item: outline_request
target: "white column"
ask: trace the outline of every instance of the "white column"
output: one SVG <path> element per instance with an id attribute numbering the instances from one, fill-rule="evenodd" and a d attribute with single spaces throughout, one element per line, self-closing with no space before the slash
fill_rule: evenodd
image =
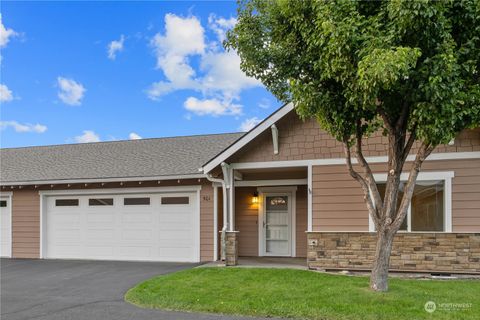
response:
<path id="1" fill-rule="evenodd" d="M 313 231 L 313 182 L 312 169 L 312 165 L 308 165 L 307 194 L 308 198 L 307 215 L 308 224 L 307 231 L 309 232 Z"/>
<path id="2" fill-rule="evenodd" d="M 214 216 L 213 221 L 214 247 L 214 251 L 213 260 L 216 261 L 218 260 L 218 186 L 214 186 L 213 189 L 213 202 L 214 200 L 213 208 L 213 212 Z"/>
<path id="3" fill-rule="evenodd" d="M 235 182 L 234 175 L 234 170 L 230 168 L 229 169 L 229 179 L 230 179 L 229 183 L 230 187 L 229 192 L 229 231 L 235 231 L 235 191 L 234 180 Z"/>

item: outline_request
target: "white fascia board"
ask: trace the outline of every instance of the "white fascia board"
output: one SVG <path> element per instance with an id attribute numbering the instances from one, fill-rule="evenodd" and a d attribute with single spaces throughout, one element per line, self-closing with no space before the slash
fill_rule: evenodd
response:
<path id="1" fill-rule="evenodd" d="M 201 174 L 179 175 L 157 176 L 138 177 L 110 178 L 94 178 L 76 179 L 54 180 L 41 180 L 31 181 L 15 182 L 1 181 L 0 185 L 7 186 L 39 185 L 58 184 L 65 184 L 88 183 L 101 183 L 120 182 L 143 181 L 156 181 L 185 179 L 189 179 L 206 178 L 206 174 Z"/>
<path id="2" fill-rule="evenodd" d="M 278 180 L 250 180 L 236 181 L 235 183 L 235 187 L 255 187 L 264 186 L 278 186 L 303 185 L 307 185 L 307 179 L 280 179 Z"/>
<path id="3" fill-rule="evenodd" d="M 264 131 L 268 129 L 280 119 L 294 109 L 293 103 L 288 103 L 274 113 L 263 122 L 249 132 L 238 140 L 238 141 L 231 145 L 216 157 L 203 166 L 203 172 L 208 173 L 243 147 Z"/>
<path id="4" fill-rule="evenodd" d="M 40 196 L 49 196 L 72 195 L 87 195 L 110 194 L 139 194 L 164 193 L 187 192 L 196 192 L 202 189 L 200 185 L 193 185 L 191 186 L 171 186 L 159 187 L 125 188 L 92 189 L 79 189 L 57 190 L 43 190 L 39 191 Z"/>

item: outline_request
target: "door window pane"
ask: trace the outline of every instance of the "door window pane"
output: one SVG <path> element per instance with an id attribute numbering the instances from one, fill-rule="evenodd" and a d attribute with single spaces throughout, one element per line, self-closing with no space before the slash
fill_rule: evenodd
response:
<path id="1" fill-rule="evenodd" d="M 417 181 L 411 203 L 411 231 L 444 231 L 444 181 Z"/>
<path id="2" fill-rule="evenodd" d="M 168 205 L 185 204 L 189 204 L 189 197 L 162 197 L 161 202 L 162 205 Z"/>
<path id="3" fill-rule="evenodd" d="M 266 209 L 269 210 L 288 210 L 288 197 L 286 196 L 275 196 L 273 197 L 267 197 Z"/>
<path id="4" fill-rule="evenodd" d="M 7 207 L 7 201 L 5 200 L 1 200 L 0 203 L 0 207 Z"/>
<path id="5" fill-rule="evenodd" d="M 93 199 L 89 199 L 89 205 L 92 206 L 113 206 L 113 198 L 102 198 L 104 199 L 98 198 L 91 198 Z"/>
<path id="6" fill-rule="evenodd" d="M 79 200 L 77 199 L 56 199 L 55 201 L 55 205 L 58 206 L 78 206 L 79 204 Z"/>
<path id="7" fill-rule="evenodd" d="M 148 197 L 144 197 L 140 198 L 124 198 L 124 205 L 150 205 L 150 198 Z"/>

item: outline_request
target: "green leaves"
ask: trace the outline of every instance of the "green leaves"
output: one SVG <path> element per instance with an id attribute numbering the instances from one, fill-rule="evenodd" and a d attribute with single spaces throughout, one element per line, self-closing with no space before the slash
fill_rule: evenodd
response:
<path id="1" fill-rule="evenodd" d="M 261 80 L 267 88 L 281 100 L 294 102 L 300 117 L 315 117 L 324 129 L 340 140 L 353 136 L 356 122 L 361 120 L 363 133 L 367 135 L 379 128 L 387 129 L 386 118 L 392 123 L 402 122 L 400 128 L 415 128 L 418 139 L 435 145 L 449 140 L 462 129 L 480 125 L 480 6 L 477 1 L 386 1 L 364 2 L 346 1 L 247 0 L 239 2 L 238 23 L 228 35 L 224 46 L 238 52 L 242 61 L 241 67 L 249 75 Z M 408 113 L 402 118 L 404 109 Z"/>

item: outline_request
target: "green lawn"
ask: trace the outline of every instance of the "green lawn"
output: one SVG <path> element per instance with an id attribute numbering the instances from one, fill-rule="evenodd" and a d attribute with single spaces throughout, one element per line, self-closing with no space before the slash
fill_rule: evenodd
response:
<path id="1" fill-rule="evenodd" d="M 315 319 L 449 319 L 480 319 L 480 281 L 473 280 L 455 281 L 390 279 L 390 291 L 386 293 L 376 293 L 368 290 L 368 277 L 354 277 L 317 273 L 309 271 L 287 269 L 213 268 L 197 268 L 163 276 L 159 276 L 144 282 L 129 290 L 126 295 L 126 300 L 138 306 L 163 309 L 257 316 L 285 317 Z M 427 301 L 434 301 L 437 305 L 437 310 L 431 314 L 424 311 L 424 306 Z M 444 303 L 464 304 L 465 310 L 438 310 L 453 308 Z"/>

